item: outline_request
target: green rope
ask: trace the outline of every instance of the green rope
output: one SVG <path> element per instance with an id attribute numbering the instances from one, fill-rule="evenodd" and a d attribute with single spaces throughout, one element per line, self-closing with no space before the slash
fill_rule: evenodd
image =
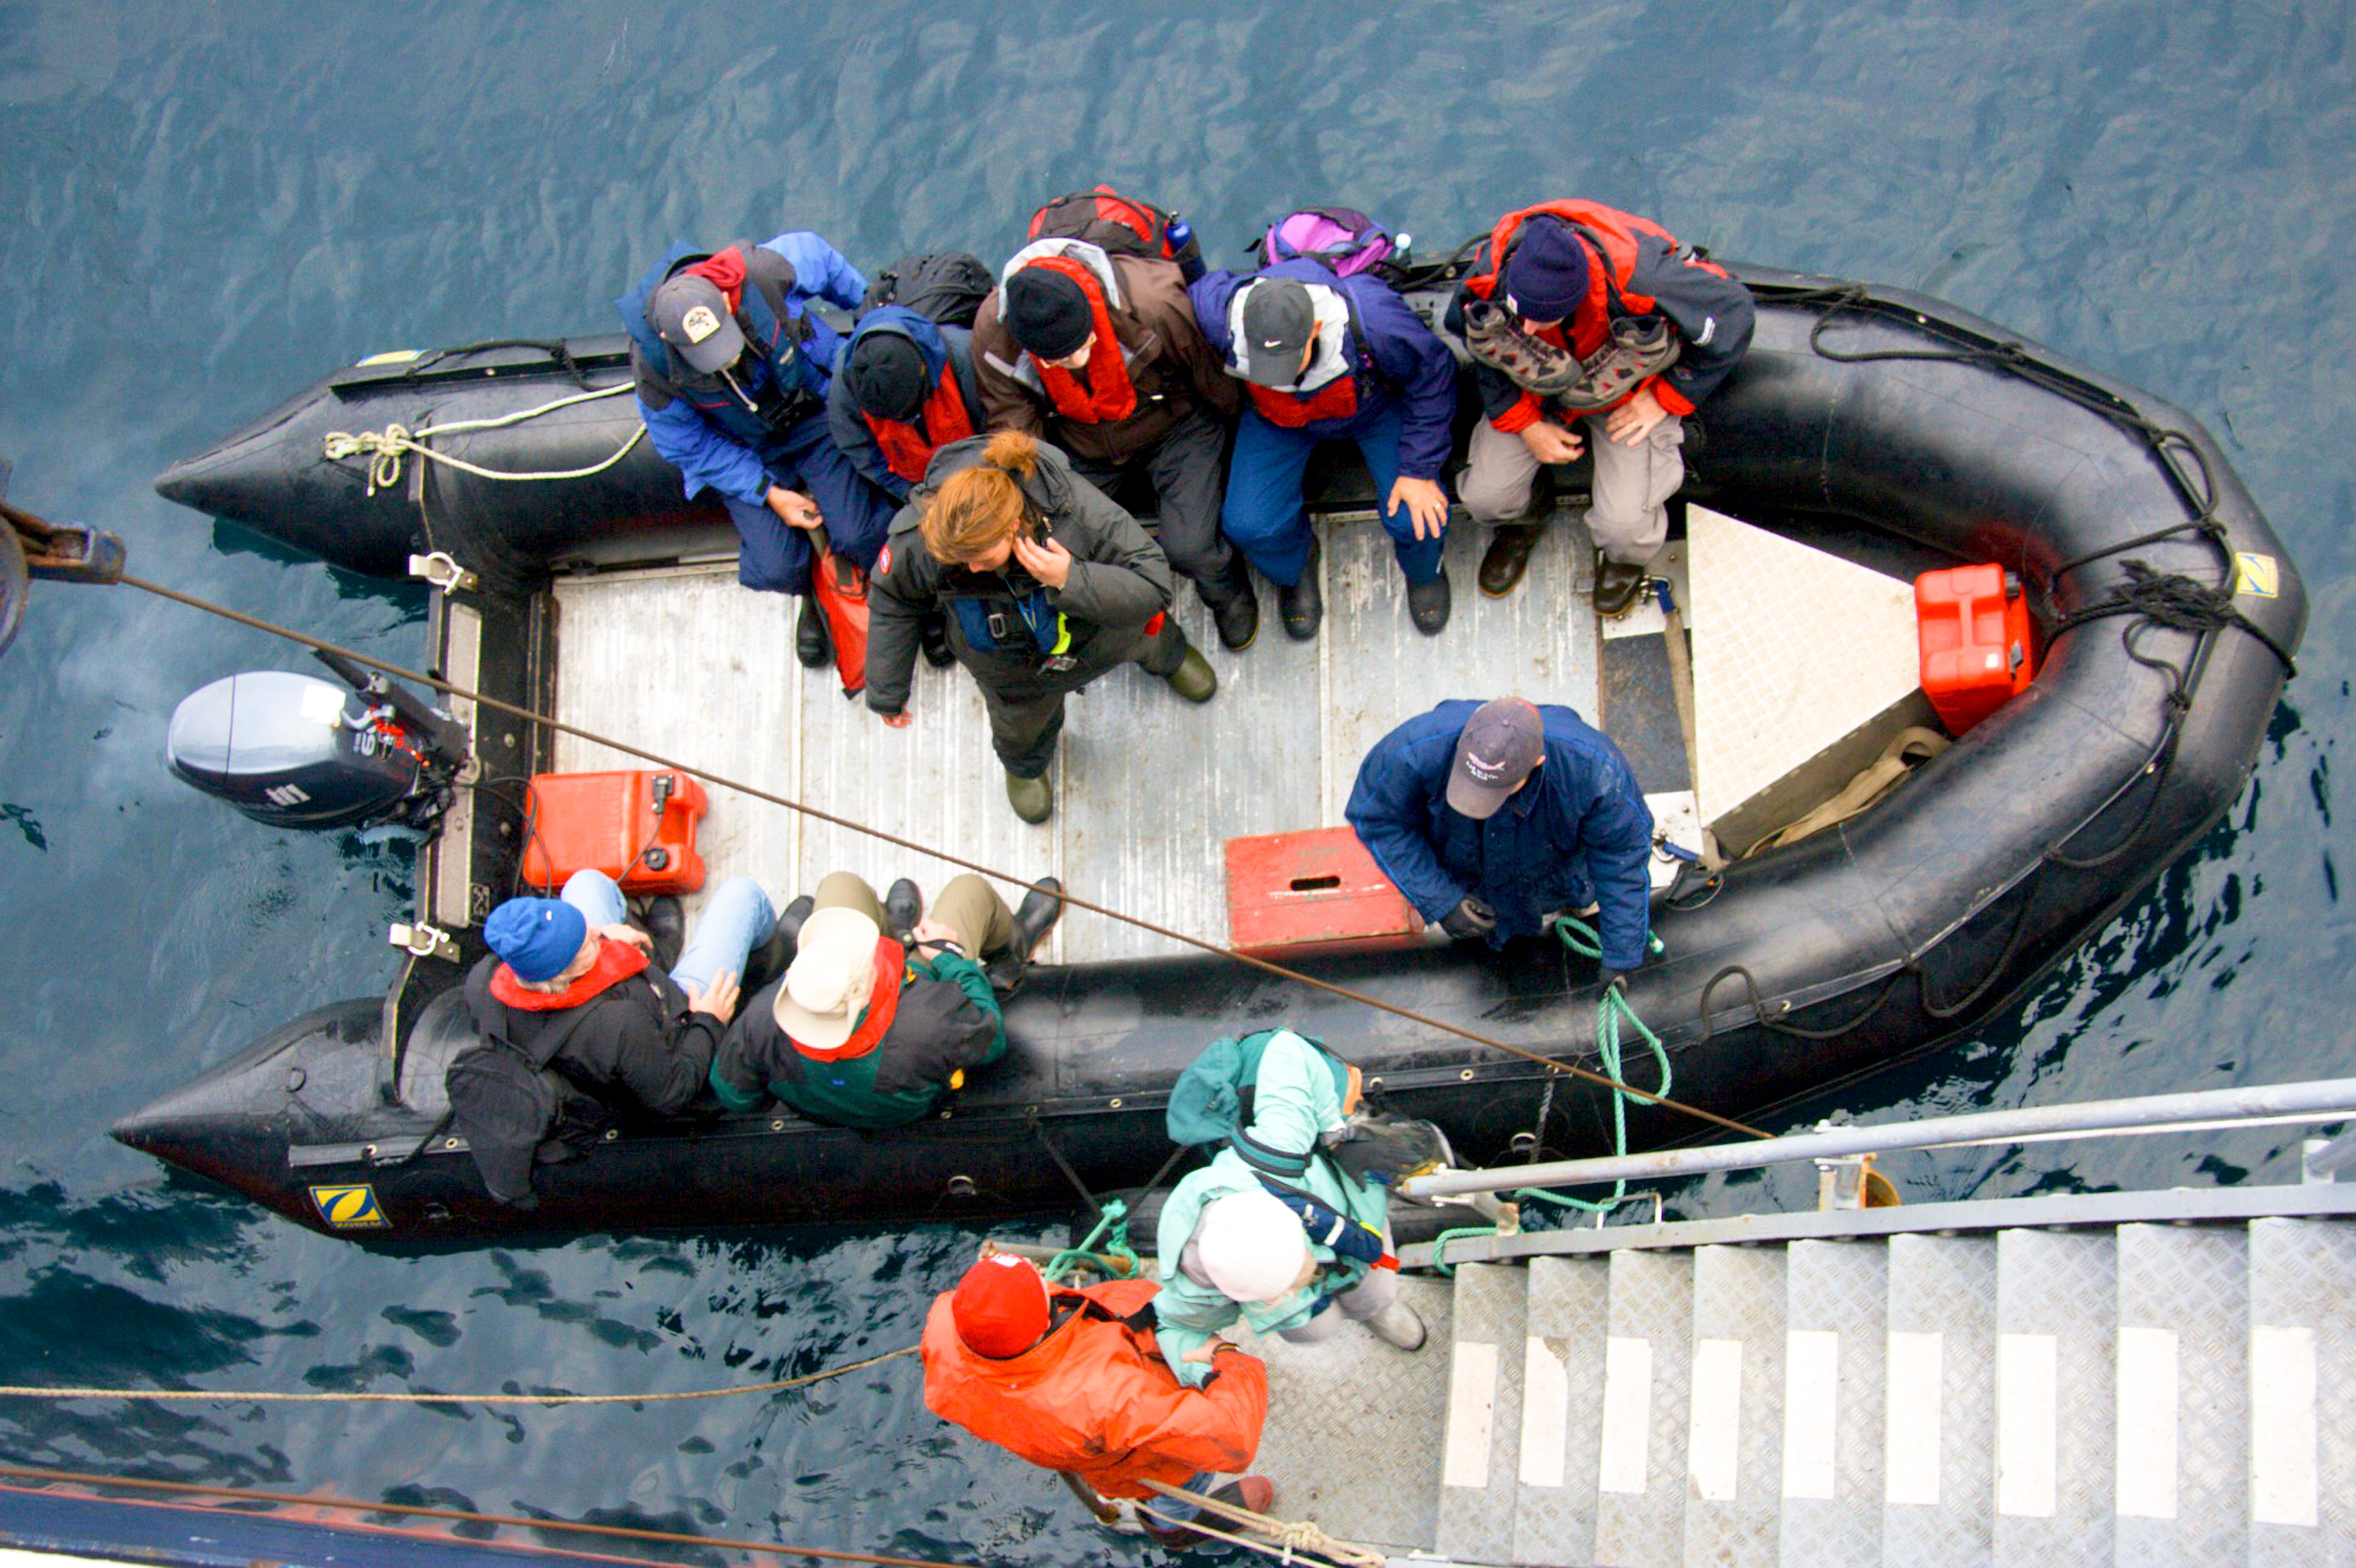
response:
<path id="1" fill-rule="evenodd" d="M 1452 1240 L 1462 1237 L 1494 1236 L 1498 1232 L 1495 1225 L 1479 1225 L 1447 1229 L 1439 1233 L 1432 1242 L 1431 1266 L 1443 1276 L 1452 1276 L 1456 1266 L 1445 1257 L 1447 1244 Z"/>
<path id="2" fill-rule="evenodd" d="M 1122 1278 L 1135 1277 L 1142 1263 L 1130 1244 L 1127 1231 L 1128 1206 L 1122 1200 L 1109 1199 L 1102 1207 L 1096 1225 L 1078 1245 L 1057 1252 L 1042 1272 L 1050 1281 L 1059 1281 L 1080 1265 L 1096 1262 L 1098 1243 L 1109 1229 L 1112 1233 L 1103 1252 L 1125 1264 Z"/>
<path id="3" fill-rule="evenodd" d="M 1643 1022 L 1620 989 L 1606 990 L 1598 1003 L 1597 1044 L 1603 1072 L 1613 1080 L 1622 1082 L 1622 1020 L 1646 1041 L 1660 1072 L 1659 1093 L 1665 1098 L 1672 1085 L 1671 1065 L 1661 1039 Z M 1586 1200 L 1536 1188 L 1515 1190 L 1516 1201 L 1534 1201 L 1590 1213 L 1607 1212 L 1627 1198 L 1625 1178 L 1616 1182 L 1611 1197 L 1601 1200 Z M 1601 958 L 1601 934 L 1584 920 L 1569 913 L 1555 917 L 1554 932 L 1567 948 L 1584 956 Z M 1612 1093 L 1614 1154 L 1623 1156 L 1628 1152 L 1625 1122 L 1626 1093 L 1616 1089 Z M 1648 934 L 1648 951 L 1656 955 L 1665 949 L 1657 934 Z"/>

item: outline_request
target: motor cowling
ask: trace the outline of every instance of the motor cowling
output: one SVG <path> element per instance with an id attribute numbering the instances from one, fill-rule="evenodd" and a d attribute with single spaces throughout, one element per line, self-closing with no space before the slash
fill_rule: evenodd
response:
<path id="1" fill-rule="evenodd" d="M 385 821 L 426 827 L 441 811 L 446 773 L 424 738 L 413 735 L 381 706 L 343 685 L 291 671 L 244 672 L 214 682 L 187 696 L 176 709 L 167 732 L 167 766 L 177 777 L 261 823 L 282 827 L 324 830 Z"/>

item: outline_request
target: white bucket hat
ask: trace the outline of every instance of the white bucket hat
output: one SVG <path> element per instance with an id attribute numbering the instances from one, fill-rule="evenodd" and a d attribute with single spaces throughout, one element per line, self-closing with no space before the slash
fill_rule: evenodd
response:
<path id="1" fill-rule="evenodd" d="M 869 999 L 876 974 L 876 950 L 882 933 L 875 921 L 857 910 L 830 906 L 809 914 L 798 937 L 797 955 L 773 1003 L 775 1019 L 798 1047 L 821 1054 L 838 1051 L 851 1036 Z"/>
<path id="2" fill-rule="evenodd" d="M 1309 1257 L 1307 1238 L 1298 1216 L 1279 1199 L 1263 1189 L 1251 1189 L 1218 1198 L 1205 1207 L 1194 1237 L 1199 1262 L 1213 1285 L 1230 1299 L 1241 1303 L 1264 1304 L 1277 1302 L 1291 1292 Z"/>

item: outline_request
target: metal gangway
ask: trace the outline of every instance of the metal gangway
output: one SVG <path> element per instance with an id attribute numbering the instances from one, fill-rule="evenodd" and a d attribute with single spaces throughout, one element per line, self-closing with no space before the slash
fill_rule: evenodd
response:
<path id="1" fill-rule="evenodd" d="M 1270 1366 L 1271 1409 L 1258 1466 L 1277 1483 L 1276 1513 L 1420 1563 L 1758 1568 L 2349 1564 L 2356 1562 L 2356 1131 L 2304 1144 L 2304 1182 L 1864 1207 L 1869 1156 L 1892 1151 L 2356 1121 L 2356 1079 L 1837 1127 L 1772 1140 L 1419 1178 L 1408 1189 L 1418 1199 L 1816 1163 L 1818 1209 L 1665 1222 L 1650 1193 L 1633 1222 L 1456 1237 L 1400 1251 L 1406 1267 L 1442 1263 L 1454 1276 L 1401 1281 L 1433 1336 L 1421 1352 L 1405 1355 L 1355 1331 L 1310 1345 L 1247 1341 Z"/>

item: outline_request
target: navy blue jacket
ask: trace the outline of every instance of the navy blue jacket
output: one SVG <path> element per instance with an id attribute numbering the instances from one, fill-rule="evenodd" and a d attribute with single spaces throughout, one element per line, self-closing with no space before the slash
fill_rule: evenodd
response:
<path id="1" fill-rule="evenodd" d="M 632 355 L 640 413 L 657 452 L 680 471 L 689 498 L 709 488 L 754 507 L 762 506 L 772 484 L 798 481 L 798 475 L 770 473 L 764 443 L 745 428 L 732 428 L 730 393 L 720 378 L 697 376 L 671 356 L 645 316 L 653 288 L 697 253 L 680 246 L 614 303 L 633 341 Z M 759 311 L 809 331 L 798 346 L 794 372 L 801 389 L 824 399 L 841 336 L 807 305 L 811 298 L 823 298 L 850 310 L 860 303 L 867 287 L 863 275 L 818 234 L 792 230 L 751 248 L 747 257 L 746 301 L 757 300 Z M 776 375 L 772 364 L 755 356 L 753 392 L 765 393 Z"/>
<path id="2" fill-rule="evenodd" d="M 1440 920 L 1468 893 L 1493 907 L 1498 918 L 1490 945 L 1539 932 L 1542 913 L 1597 901 L 1604 965 L 1633 971 L 1643 963 L 1648 933 L 1653 819 L 1637 783 L 1619 749 L 1567 707 L 1542 704 L 1545 760 L 1524 786 L 1484 822 L 1468 818 L 1446 805 L 1444 795 L 1459 737 L 1480 702 L 1451 699 L 1401 725 L 1372 748 L 1361 766 L 1344 816 L 1383 870 L 1428 922 Z"/>
<path id="3" fill-rule="evenodd" d="M 835 443 L 861 475 L 899 502 L 905 503 L 913 484 L 890 469 L 841 373 L 853 347 L 869 333 L 890 332 L 910 338 L 923 357 L 927 388 L 937 386 L 945 362 L 955 368 L 959 391 L 977 434 L 988 428 L 970 349 L 971 330 L 953 325 L 937 325 L 922 315 L 900 306 L 887 304 L 869 313 L 843 342 L 833 363 L 833 381 L 828 396 L 829 427 Z M 950 442 L 935 437 L 935 449 Z"/>
<path id="4" fill-rule="evenodd" d="M 1457 399 L 1457 367 L 1448 348 L 1392 288 L 1368 273 L 1341 279 L 1320 261 L 1303 257 L 1272 264 L 1255 273 L 1212 271 L 1188 287 L 1188 293 L 1204 336 L 1234 377 L 1242 376 L 1228 320 L 1233 298 L 1244 285 L 1262 278 L 1287 278 L 1340 293 L 1350 305 L 1353 329 L 1344 348 L 1352 360 L 1357 411 L 1348 419 L 1312 421 L 1299 428 L 1320 439 L 1350 439 L 1358 436 L 1394 404 L 1404 403 L 1405 416 L 1398 441 L 1398 473 L 1404 476 L 1437 481 L 1450 454 L 1451 424 Z"/>

